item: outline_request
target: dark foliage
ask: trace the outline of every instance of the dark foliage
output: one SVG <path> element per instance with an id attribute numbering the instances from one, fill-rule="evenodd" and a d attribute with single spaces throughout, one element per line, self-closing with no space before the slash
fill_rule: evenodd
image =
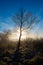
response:
<path id="1" fill-rule="evenodd" d="M 31 40 L 33 39 L 29 40 L 29 39 L 25 41 L 21 41 L 21 45 L 18 52 L 17 50 L 16 52 L 16 47 L 17 49 L 16 44 L 16 42 L 14 45 L 14 42 L 10 42 L 6 40 L 6 43 L 4 39 L 4 47 L 3 45 L 3 41 L 1 39 L 0 42 L 0 65 L 43 65 L 43 39 L 38 40 L 40 39 L 36 40 Z M 10 43 L 9 45 L 7 44 Z M 13 46 L 12 47 L 12 45 L 13 45 Z M 11 46 L 11 47 L 10 48 L 10 46 Z"/>

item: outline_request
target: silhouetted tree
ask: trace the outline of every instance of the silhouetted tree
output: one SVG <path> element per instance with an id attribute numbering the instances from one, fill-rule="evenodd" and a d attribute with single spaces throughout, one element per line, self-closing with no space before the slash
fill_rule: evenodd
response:
<path id="1" fill-rule="evenodd" d="M 14 23 L 17 23 L 15 25 L 19 28 L 20 34 L 17 46 L 14 56 L 13 61 L 18 62 L 22 62 L 20 61 L 21 57 L 22 53 L 21 55 L 19 48 L 20 48 L 21 37 L 22 35 L 22 31 L 27 30 L 33 29 L 32 28 L 34 25 L 35 24 L 39 22 L 38 17 L 33 15 L 32 13 L 26 12 L 26 11 L 21 9 L 20 12 L 21 13 L 19 13 L 14 16 L 13 15 L 13 19 Z"/>
<path id="2" fill-rule="evenodd" d="M 16 51 L 18 51 L 20 46 L 21 37 L 22 35 L 22 31 L 26 29 L 30 29 L 28 30 L 32 29 L 33 25 L 39 22 L 38 17 L 33 15 L 32 13 L 26 12 L 26 11 L 21 9 L 20 12 L 21 13 L 19 13 L 14 16 L 13 17 L 14 24 L 15 22 L 17 26 L 18 25 L 17 27 L 20 29 L 20 33 L 19 40 Z"/>

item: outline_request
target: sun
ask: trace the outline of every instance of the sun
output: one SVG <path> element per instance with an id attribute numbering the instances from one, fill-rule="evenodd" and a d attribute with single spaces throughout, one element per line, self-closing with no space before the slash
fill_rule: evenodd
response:
<path id="1" fill-rule="evenodd" d="M 17 41 L 19 38 L 20 34 L 20 30 L 18 28 L 15 32 L 13 30 L 10 35 L 9 33 L 8 39 L 9 37 L 9 40 L 13 41 Z M 22 33 L 21 40 L 23 40 L 27 38 L 28 37 L 28 33 L 27 30 L 23 30 Z"/>
<path id="2" fill-rule="evenodd" d="M 25 29 L 23 32 L 22 30 L 22 34 L 21 39 L 22 40 L 26 39 L 27 35 L 27 33 Z M 17 32 L 17 36 L 19 39 L 20 34 L 20 30 L 18 28 Z"/>

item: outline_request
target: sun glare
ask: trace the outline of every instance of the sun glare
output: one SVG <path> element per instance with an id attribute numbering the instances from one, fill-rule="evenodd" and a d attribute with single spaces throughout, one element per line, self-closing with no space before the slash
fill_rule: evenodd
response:
<path id="1" fill-rule="evenodd" d="M 12 33 L 8 36 L 9 40 L 13 41 L 17 41 L 19 38 L 20 34 L 20 30 L 18 29 L 14 32 L 10 32 Z M 26 30 L 22 31 L 21 41 L 22 40 L 23 40 L 27 38 L 28 36 L 27 30 Z"/>
<path id="2" fill-rule="evenodd" d="M 22 33 L 21 40 L 27 39 L 26 38 L 27 36 L 27 32 L 26 31 L 22 31 Z M 17 30 L 17 36 L 19 39 L 20 34 L 20 30 Z"/>

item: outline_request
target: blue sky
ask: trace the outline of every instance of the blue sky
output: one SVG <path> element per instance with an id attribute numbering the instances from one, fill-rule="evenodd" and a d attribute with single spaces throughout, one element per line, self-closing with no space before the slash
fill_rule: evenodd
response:
<path id="1" fill-rule="evenodd" d="M 39 28 L 43 34 L 43 0 L 0 0 L 0 31 L 4 31 L 6 29 L 10 29 L 8 28 L 12 29 L 14 25 L 14 23 L 12 23 L 11 16 L 13 16 L 17 11 L 18 13 L 21 7 L 22 9 L 22 7 L 29 11 L 30 12 L 31 12 L 36 15 L 36 13 L 39 17 L 40 15 L 41 20 L 39 24 L 37 25 L 40 27 L 36 27 L 36 29 Z"/>

